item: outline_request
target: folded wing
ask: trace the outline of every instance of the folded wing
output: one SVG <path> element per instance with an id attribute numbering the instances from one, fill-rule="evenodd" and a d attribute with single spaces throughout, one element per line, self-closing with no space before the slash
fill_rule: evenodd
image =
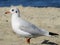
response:
<path id="1" fill-rule="evenodd" d="M 39 28 L 32 24 L 28 24 L 20 26 L 20 28 L 21 30 L 29 33 L 36 36 L 36 35 L 39 36 L 40 35 L 41 36 L 45 35 L 48 36 L 49 34 L 49 32 L 43 29 Z"/>

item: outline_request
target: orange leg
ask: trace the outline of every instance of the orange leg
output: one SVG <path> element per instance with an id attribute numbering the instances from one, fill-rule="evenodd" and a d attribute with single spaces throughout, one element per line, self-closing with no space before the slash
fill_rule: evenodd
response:
<path id="1" fill-rule="evenodd" d="M 32 38 L 26 38 L 27 43 L 30 44 L 30 39 Z"/>

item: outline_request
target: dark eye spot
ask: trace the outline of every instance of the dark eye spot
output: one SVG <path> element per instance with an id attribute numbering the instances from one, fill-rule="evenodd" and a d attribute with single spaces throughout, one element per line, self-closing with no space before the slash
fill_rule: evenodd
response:
<path id="1" fill-rule="evenodd" d="M 17 14 L 17 11 L 16 12 Z"/>
<path id="2" fill-rule="evenodd" d="M 14 9 L 11 10 L 14 11 Z"/>

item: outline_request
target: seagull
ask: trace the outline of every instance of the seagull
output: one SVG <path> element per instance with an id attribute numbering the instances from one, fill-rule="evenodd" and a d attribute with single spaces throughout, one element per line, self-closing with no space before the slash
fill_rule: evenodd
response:
<path id="1" fill-rule="evenodd" d="M 26 38 L 26 42 L 29 44 L 30 44 L 30 40 L 31 38 L 35 38 L 41 36 L 51 36 L 58 35 L 58 34 L 50 32 L 49 32 L 44 29 L 39 28 L 33 24 L 21 18 L 20 12 L 18 8 L 14 7 L 12 8 L 8 11 L 5 12 L 5 14 L 11 13 L 12 14 L 11 21 L 12 28 L 14 32 L 22 37 L 25 37 Z"/>

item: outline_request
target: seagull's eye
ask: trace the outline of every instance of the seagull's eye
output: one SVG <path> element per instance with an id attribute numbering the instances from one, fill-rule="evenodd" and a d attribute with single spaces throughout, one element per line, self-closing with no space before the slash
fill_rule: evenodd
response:
<path id="1" fill-rule="evenodd" d="M 16 12 L 17 14 L 17 11 Z"/>
<path id="2" fill-rule="evenodd" d="M 14 9 L 11 10 L 14 11 Z"/>

